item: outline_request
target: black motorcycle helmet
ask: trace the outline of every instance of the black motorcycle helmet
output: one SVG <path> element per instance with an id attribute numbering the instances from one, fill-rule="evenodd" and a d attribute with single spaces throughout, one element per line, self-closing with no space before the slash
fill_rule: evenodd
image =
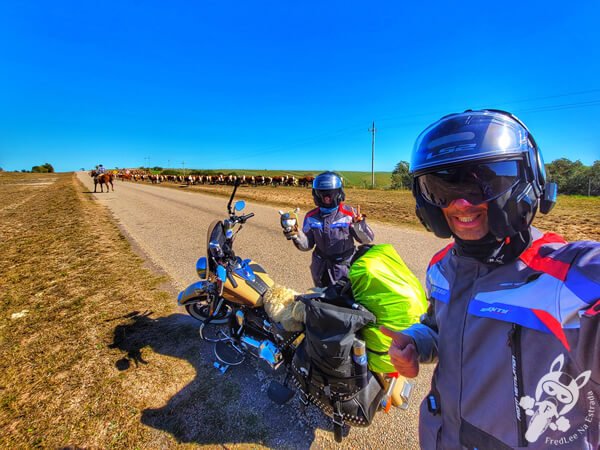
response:
<path id="1" fill-rule="evenodd" d="M 335 172 L 328 171 L 320 174 L 314 179 L 312 193 L 315 204 L 320 207 L 325 208 L 330 208 L 339 206 L 339 204 L 345 200 L 345 194 L 343 188 L 342 178 Z M 331 203 L 325 203 L 323 198 L 328 195 L 331 199 Z"/>
<path id="2" fill-rule="evenodd" d="M 413 176 L 413 194 L 416 200 L 416 214 L 428 231 L 434 232 L 438 237 L 447 238 L 451 236 L 451 231 L 441 209 L 449 205 L 454 199 L 464 198 L 473 204 L 488 202 L 488 218 L 490 232 L 498 239 L 510 237 L 528 229 L 538 209 L 545 214 L 551 210 L 556 201 L 557 185 L 547 181 L 542 156 L 532 135 L 523 123 L 513 115 L 504 111 L 489 109 L 447 115 L 423 131 L 418 137 L 413 150 L 410 168 Z"/>

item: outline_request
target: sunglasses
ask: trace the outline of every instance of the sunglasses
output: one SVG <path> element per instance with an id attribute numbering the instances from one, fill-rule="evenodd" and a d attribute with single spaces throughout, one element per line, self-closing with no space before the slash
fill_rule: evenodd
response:
<path id="1" fill-rule="evenodd" d="M 450 168 L 419 176 L 417 180 L 421 193 L 425 200 L 435 206 L 443 208 L 447 207 L 456 199 L 466 199 L 470 204 L 477 205 L 495 199 L 509 190 L 517 184 L 520 179 L 520 169 L 519 160 L 481 163 Z"/>

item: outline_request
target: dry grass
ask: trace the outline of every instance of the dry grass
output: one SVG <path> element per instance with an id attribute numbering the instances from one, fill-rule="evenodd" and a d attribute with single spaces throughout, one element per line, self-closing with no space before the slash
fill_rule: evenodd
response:
<path id="1" fill-rule="evenodd" d="M 560 234 L 569 241 L 582 240 L 593 240 L 600 241 L 600 197 L 566 196 L 559 196 L 557 204 L 553 210 L 547 215 L 538 214 L 533 224 L 544 231 L 550 231 Z M 396 225 L 407 226 L 412 228 L 423 229 L 414 212 L 415 206 L 414 199 L 410 191 L 398 191 L 378 189 L 374 190 L 351 188 L 346 190 L 347 202 L 354 206 L 361 205 L 361 211 L 371 219 Z M 242 186 L 240 194 L 236 197 L 291 209 L 296 206 L 300 207 L 303 213 L 314 207 L 310 189 L 286 187 L 255 187 Z M 230 196 L 232 186 L 191 186 L 184 189 L 192 190 L 224 196 Z M 166 183 L 161 186 L 180 188 L 176 185 Z"/>
<path id="2" fill-rule="evenodd" d="M 559 196 L 558 201 L 554 209 L 547 215 L 538 215 L 533 224 L 541 229 L 558 233 L 570 241 L 579 240 L 589 240 L 600 241 L 600 197 L 568 196 Z"/>
<path id="3" fill-rule="evenodd" d="M 174 314 L 174 296 L 161 290 L 162 278 L 143 267 L 143 261 L 133 253 L 125 238 L 111 221 L 106 211 L 95 204 L 72 174 L 0 174 L 0 354 L 0 448 L 169 448 L 192 442 L 209 444 L 232 442 L 232 429 L 222 411 L 216 414 L 210 410 L 239 396 L 238 387 L 225 380 L 214 381 L 214 370 L 201 361 L 196 327 L 181 314 Z M 238 414 L 236 419 L 256 423 L 248 437 L 259 443 L 265 434 L 260 418 Z M 198 419 L 189 421 L 192 410 Z"/>

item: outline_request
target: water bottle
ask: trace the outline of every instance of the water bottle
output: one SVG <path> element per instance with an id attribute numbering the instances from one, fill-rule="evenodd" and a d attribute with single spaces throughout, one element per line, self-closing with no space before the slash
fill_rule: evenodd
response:
<path id="1" fill-rule="evenodd" d="M 366 386 L 368 381 L 367 377 L 368 367 L 368 361 L 366 351 L 366 347 L 365 342 L 355 337 L 352 348 L 354 365 L 355 367 L 355 373 L 357 386 L 362 389 Z"/>

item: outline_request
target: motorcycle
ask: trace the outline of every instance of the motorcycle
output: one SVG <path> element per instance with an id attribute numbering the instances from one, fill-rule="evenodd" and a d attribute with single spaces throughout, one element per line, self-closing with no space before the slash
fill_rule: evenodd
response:
<path id="1" fill-rule="evenodd" d="M 214 344 L 215 368 L 224 374 L 229 367 L 241 364 L 248 354 L 264 363 L 273 371 L 285 370 L 286 376 L 283 384 L 273 381 L 268 390 L 269 398 L 279 404 L 284 404 L 294 396 L 295 392 L 287 386 L 290 378 L 294 380 L 292 367 L 296 362 L 294 357 L 305 336 L 304 331 L 287 332 L 281 324 L 271 320 L 264 309 L 264 294 L 275 284 L 263 267 L 254 261 L 237 256 L 234 250 L 234 242 L 237 235 L 254 213 L 240 214 L 246 206 L 242 199 L 233 203 L 239 184 L 235 184 L 227 206 L 228 218 L 213 221 L 207 230 L 206 255 L 197 260 L 196 271 L 200 279 L 179 293 L 177 303 L 185 308 L 189 315 L 200 321 L 200 336 L 203 340 Z M 382 409 L 388 412 L 392 402 L 392 394 L 401 397 L 401 409 L 407 409 L 412 383 L 406 383 L 393 394 L 397 378 L 383 377 L 381 373 L 368 375 L 371 414 L 367 421 L 361 420 L 352 424 L 365 426 L 369 424 L 375 410 Z M 305 403 L 309 400 L 334 419 L 334 431 L 336 440 L 341 441 L 343 423 L 341 410 L 337 412 L 317 401 L 318 393 L 308 392 L 300 397 Z M 365 406 L 359 404 L 352 407 L 363 411 Z"/>
<path id="2" fill-rule="evenodd" d="M 279 324 L 271 321 L 263 308 L 263 296 L 274 283 L 266 271 L 257 263 L 249 259 L 243 259 L 235 254 L 234 247 L 235 238 L 244 225 L 255 213 L 239 214 L 245 207 L 245 202 L 241 200 L 232 205 L 238 187 L 236 183 L 227 205 L 228 217 L 223 220 L 216 220 L 211 223 L 208 229 L 206 245 L 207 255 L 199 258 L 196 264 L 196 272 L 201 280 L 192 284 L 178 295 L 178 304 L 185 307 L 189 315 L 200 321 L 200 335 L 203 340 L 214 343 L 214 353 L 217 359 L 215 366 L 223 373 L 231 366 L 240 365 L 248 354 L 264 362 L 275 371 L 292 358 L 297 339 L 302 337 L 302 332 L 288 332 Z M 223 325 L 215 329 L 214 325 Z"/>

